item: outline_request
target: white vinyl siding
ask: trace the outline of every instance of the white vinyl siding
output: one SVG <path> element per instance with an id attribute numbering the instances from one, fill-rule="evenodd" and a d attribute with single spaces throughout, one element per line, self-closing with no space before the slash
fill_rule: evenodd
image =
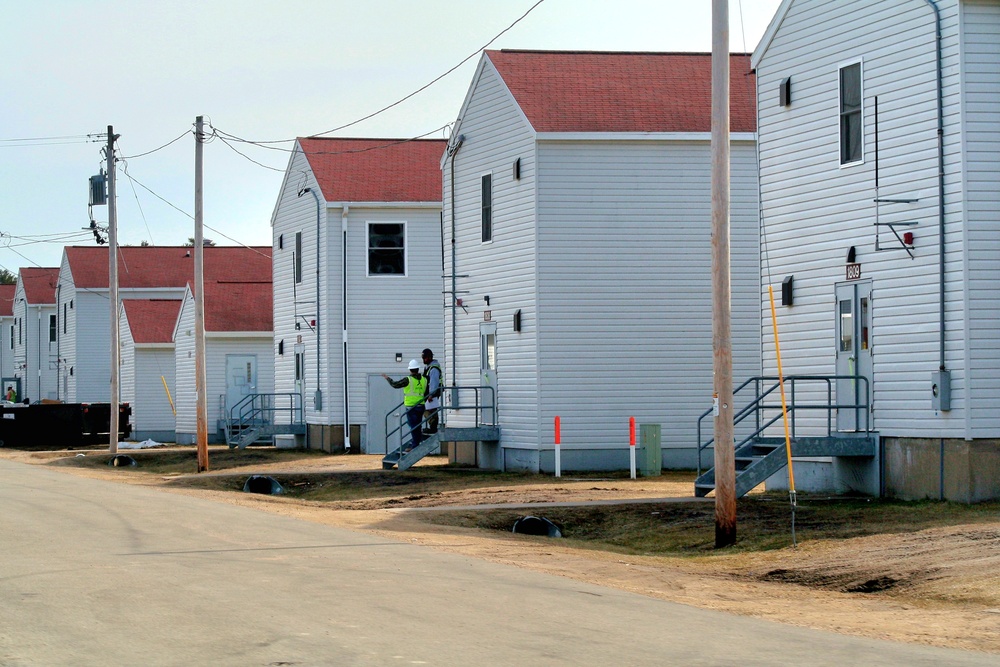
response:
<path id="1" fill-rule="evenodd" d="M 305 156 L 296 153 L 290 164 L 272 221 L 274 256 L 274 331 L 275 391 L 295 392 L 295 348 L 300 336 L 304 347 L 303 391 L 306 422 L 311 424 L 342 425 L 344 418 L 344 345 L 347 338 L 349 379 L 349 420 L 353 425 L 367 423 L 367 378 L 370 373 L 396 373 L 395 352 L 403 353 L 405 363 L 426 347 L 443 350 L 441 213 L 439 202 L 419 203 L 348 202 L 347 305 L 347 333 L 344 332 L 343 243 L 343 206 L 338 202 L 322 202 L 320 227 L 320 309 L 316 314 L 317 211 L 315 199 L 309 194 L 298 197 L 299 188 L 308 187 L 320 192 Z M 403 224 L 405 228 L 405 275 L 369 274 L 369 224 Z M 294 285 L 293 240 L 296 232 L 302 232 L 302 282 Z M 323 392 L 322 411 L 313 409 L 317 385 Z M 318 319 L 321 344 L 317 374 L 317 333 L 311 322 Z M 276 354 L 283 340 L 283 355 Z M 279 238 L 283 236 L 283 249 L 279 248 Z"/>
<path id="2" fill-rule="evenodd" d="M 445 274 L 458 273 L 456 298 L 461 298 L 465 307 L 454 311 L 458 330 L 452 333 L 451 308 L 445 310 L 446 355 L 437 355 L 443 366 L 447 383 L 468 386 L 480 386 L 479 326 L 487 310 L 498 325 L 496 348 L 499 418 L 502 425 L 504 446 L 538 447 L 540 433 L 537 373 L 537 282 L 535 208 L 536 157 L 533 131 L 491 64 L 484 59 L 477 79 L 473 82 L 457 133 L 467 138 L 455 158 L 455 214 L 457 263 L 453 267 L 450 251 L 445 253 Z M 492 199 L 493 243 L 482 243 L 482 175 L 492 173 Z M 445 247 L 451 247 L 450 177 L 451 159 L 444 158 Z M 472 415 L 465 411 L 448 415 L 449 425 L 471 424 Z M 514 332 L 511 321 L 516 310 L 522 310 L 522 332 Z M 512 165 L 521 159 L 520 180 L 514 180 Z M 484 297 L 489 295 L 492 301 L 487 307 Z M 452 349 L 453 334 L 458 350 Z M 444 289 L 451 290 L 450 279 Z M 457 357 L 457 368 L 451 367 Z"/>
<path id="3" fill-rule="evenodd" d="M 708 141 L 604 142 L 541 142 L 538 161 L 539 219 L 539 379 L 544 410 L 540 442 L 555 415 L 560 415 L 565 441 L 577 446 L 599 448 L 624 441 L 630 415 L 639 423 L 662 424 L 662 447 L 694 450 L 697 417 L 712 404 L 711 150 Z M 759 372 L 758 268 L 756 162 L 752 141 L 732 145 L 731 170 L 731 253 L 733 373 L 736 384 Z"/>
<path id="4" fill-rule="evenodd" d="M 760 174 L 764 239 L 762 253 L 763 289 L 770 280 L 777 291 L 784 276 L 795 275 L 795 306 L 778 308 L 784 374 L 834 374 L 834 285 L 845 280 L 846 256 L 853 245 L 862 268 L 862 280 L 872 279 L 873 426 L 884 435 L 903 437 L 961 437 L 968 402 L 962 278 L 965 272 L 961 148 L 957 4 L 953 1 L 941 2 L 944 38 L 945 171 L 946 232 L 947 367 L 952 371 L 953 411 L 935 414 L 931 407 L 930 378 L 938 366 L 938 233 L 936 89 L 934 14 L 928 4 L 899 1 L 830 3 L 822 0 L 795 0 L 765 51 L 757 55 Z M 839 66 L 854 59 L 862 59 L 865 161 L 862 168 L 839 169 L 839 129 L 831 111 L 837 105 Z M 914 260 L 909 257 L 886 226 L 879 229 L 881 252 L 875 252 L 874 111 L 876 96 L 878 100 L 879 197 L 886 199 L 918 199 L 914 204 L 879 204 L 878 220 L 883 223 L 915 221 L 919 225 L 901 230 L 915 232 Z M 761 314 L 765 373 L 776 373 L 767 292 L 762 291 Z M 778 104 L 779 83 L 791 76 L 793 104 L 784 108 Z"/>
<path id="5" fill-rule="evenodd" d="M 175 436 L 175 419 L 167 393 L 168 387 L 172 398 L 176 393 L 175 380 L 175 352 L 172 344 L 154 347 L 141 346 L 133 350 L 135 374 L 133 382 L 135 393 L 133 405 L 133 433 L 136 440 L 155 434 L 171 442 Z"/>
<path id="6" fill-rule="evenodd" d="M 367 424 L 367 379 L 370 374 L 387 373 L 396 377 L 405 373 L 405 365 L 410 359 L 419 358 L 421 349 L 430 348 L 439 356 L 443 353 L 443 341 L 441 212 L 438 205 L 420 206 L 351 205 L 347 219 L 348 233 L 347 273 L 348 277 L 347 304 L 349 391 L 349 419 L 352 424 Z M 330 369 L 329 391 L 325 399 L 336 423 L 343 423 L 343 326 L 341 274 L 338 263 L 330 262 L 331 269 L 327 323 L 331 343 L 324 365 Z M 406 275 L 368 275 L 367 256 L 368 226 L 383 223 L 405 223 Z M 403 364 L 397 364 L 394 357 L 398 351 L 403 355 Z M 341 257 L 338 241 L 336 253 L 330 256 L 336 259 Z M 331 216 L 340 217 L 340 210 L 331 209 Z"/>
<path id="7" fill-rule="evenodd" d="M 996 2 L 970 1 L 963 4 L 963 37 L 964 117 L 966 164 L 966 193 L 967 247 L 969 270 L 966 279 L 968 301 L 970 438 L 998 437 L 996 409 L 1000 402 L 1000 232 L 1000 77 L 1000 5 Z"/>
<path id="8" fill-rule="evenodd" d="M 273 393 L 275 388 L 272 339 L 272 332 L 238 332 L 230 334 L 221 332 L 206 332 L 205 351 L 206 390 L 208 419 L 208 435 L 211 442 L 224 438 L 220 431 L 220 423 L 224 418 L 224 404 L 227 386 L 226 369 L 226 355 L 257 355 L 257 393 Z M 194 345 L 194 300 L 189 291 L 180 310 L 175 338 L 175 380 L 176 431 L 178 442 L 189 444 L 196 441 L 197 427 Z"/>
<path id="9" fill-rule="evenodd" d="M 21 379 L 21 388 L 20 399 L 28 398 L 33 402 L 43 399 L 56 399 L 56 378 L 57 344 L 49 341 L 49 317 L 55 313 L 55 304 L 32 304 L 25 300 L 26 295 L 20 282 L 16 288 L 13 312 L 13 320 L 19 335 L 14 335 L 15 344 L 11 354 L 15 375 Z"/>
<path id="10" fill-rule="evenodd" d="M 276 391 L 284 393 L 294 392 L 296 388 L 294 373 L 294 348 L 300 335 L 307 348 L 310 368 L 306 378 L 304 395 L 311 398 L 305 401 L 307 420 L 317 423 L 324 418 L 313 410 L 311 397 L 317 388 L 315 362 L 316 336 L 296 314 L 309 315 L 315 314 L 315 278 L 295 284 L 295 237 L 298 232 L 306 232 L 304 247 L 315 248 L 317 213 L 315 199 L 308 193 L 298 197 L 299 188 L 308 187 L 319 190 L 302 152 L 295 152 L 291 158 L 272 221 L 273 249 L 273 312 L 275 376 Z M 305 273 L 315 276 L 315 254 L 306 253 Z M 278 355 L 278 346 L 283 341 L 284 355 Z M 306 181 L 302 184 L 302 174 L 306 174 Z M 324 224 L 327 216 L 324 210 Z"/>

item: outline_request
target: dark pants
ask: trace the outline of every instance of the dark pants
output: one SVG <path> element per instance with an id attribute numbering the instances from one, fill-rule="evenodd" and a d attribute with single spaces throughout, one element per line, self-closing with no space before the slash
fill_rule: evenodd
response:
<path id="1" fill-rule="evenodd" d="M 436 433 L 438 429 L 438 408 L 425 409 L 426 425 L 426 429 L 425 433 L 430 434 Z"/>
<path id="2" fill-rule="evenodd" d="M 404 438 L 404 448 L 415 448 L 422 442 L 423 438 L 421 427 L 424 408 L 423 404 L 418 404 L 407 409 L 406 414 L 407 422 L 410 430 L 411 442 L 407 445 Z"/>

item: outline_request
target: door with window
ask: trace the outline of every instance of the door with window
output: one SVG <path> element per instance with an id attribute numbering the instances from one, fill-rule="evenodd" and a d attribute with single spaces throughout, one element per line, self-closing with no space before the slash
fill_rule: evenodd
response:
<path id="1" fill-rule="evenodd" d="M 497 327 L 495 322 L 481 322 L 480 327 L 481 384 L 482 388 L 479 399 L 481 407 L 479 418 L 481 424 L 496 424 L 497 358 L 496 352 L 497 340 Z"/>
<path id="2" fill-rule="evenodd" d="M 248 395 L 256 392 L 257 382 L 257 360 L 256 355 L 226 355 L 226 404 L 227 412 L 236 405 Z"/>
<path id="3" fill-rule="evenodd" d="M 872 305 L 871 293 L 872 285 L 870 281 L 836 284 L 836 374 L 840 376 L 836 382 L 837 424 L 837 430 L 847 432 L 859 431 L 871 427 L 869 413 L 863 406 L 871 404 L 872 388 L 872 362 L 871 339 Z"/>

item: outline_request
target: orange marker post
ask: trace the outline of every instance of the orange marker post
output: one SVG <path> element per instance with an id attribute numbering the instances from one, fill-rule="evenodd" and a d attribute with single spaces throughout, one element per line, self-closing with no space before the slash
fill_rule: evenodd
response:
<path id="1" fill-rule="evenodd" d="M 555 466 L 555 477 L 561 477 L 561 436 L 560 432 L 561 428 L 561 421 L 559 416 L 554 416 L 554 444 Z"/>
<path id="2" fill-rule="evenodd" d="M 629 418 L 630 439 L 629 443 L 630 447 L 630 463 L 631 479 L 636 479 L 636 445 L 635 422 L 634 416 Z"/>

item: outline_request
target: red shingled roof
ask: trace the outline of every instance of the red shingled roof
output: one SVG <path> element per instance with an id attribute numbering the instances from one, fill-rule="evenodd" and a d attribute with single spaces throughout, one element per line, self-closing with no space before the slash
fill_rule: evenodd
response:
<path id="1" fill-rule="evenodd" d="M 19 269 L 19 281 L 22 285 L 27 303 L 35 305 L 44 304 L 55 304 L 56 299 L 55 294 L 58 280 L 59 268 L 47 267 L 29 267 Z"/>
<path id="2" fill-rule="evenodd" d="M 213 332 L 273 332 L 273 322 L 272 281 L 268 280 L 235 282 L 231 281 L 205 281 L 205 330 Z"/>
<path id="3" fill-rule="evenodd" d="M 711 55 L 702 53 L 632 53 L 489 50 L 485 54 L 496 68 L 536 132 L 711 132 Z M 749 54 L 732 54 L 730 61 L 731 132 L 753 132 L 756 128 L 755 103 L 755 80 L 751 70 Z"/>
<path id="4" fill-rule="evenodd" d="M 180 299 L 123 299 L 122 303 L 123 309 L 129 325 L 133 339 L 136 344 L 165 343 L 170 343 L 182 302 Z"/>
<path id="5" fill-rule="evenodd" d="M 440 161 L 448 143 L 444 140 L 347 139 L 343 138 L 298 138 L 298 144 L 305 153 L 326 202 L 440 202 L 442 197 Z"/>
<path id="6" fill-rule="evenodd" d="M 16 284 L 0 284 L 0 317 L 8 316 L 6 317 L 13 316 L 13 301 L 16 288 Z"/>
<path id="7" fill-rule="evenodd" d="M 193 248 L 185 246 L 130 246 L 119 248 L 118 275 L 120 288 L 184 287 L 193 280 L 194 267 Z M 204 248 L 204 278 L 206 282 L 220 279 L 237 280 L 272 280 L 271 247 L 214 246 Z M 108 247 L 71 246 L 64 249 L 76 288 L 107 289 L 109 284 Z"/>

